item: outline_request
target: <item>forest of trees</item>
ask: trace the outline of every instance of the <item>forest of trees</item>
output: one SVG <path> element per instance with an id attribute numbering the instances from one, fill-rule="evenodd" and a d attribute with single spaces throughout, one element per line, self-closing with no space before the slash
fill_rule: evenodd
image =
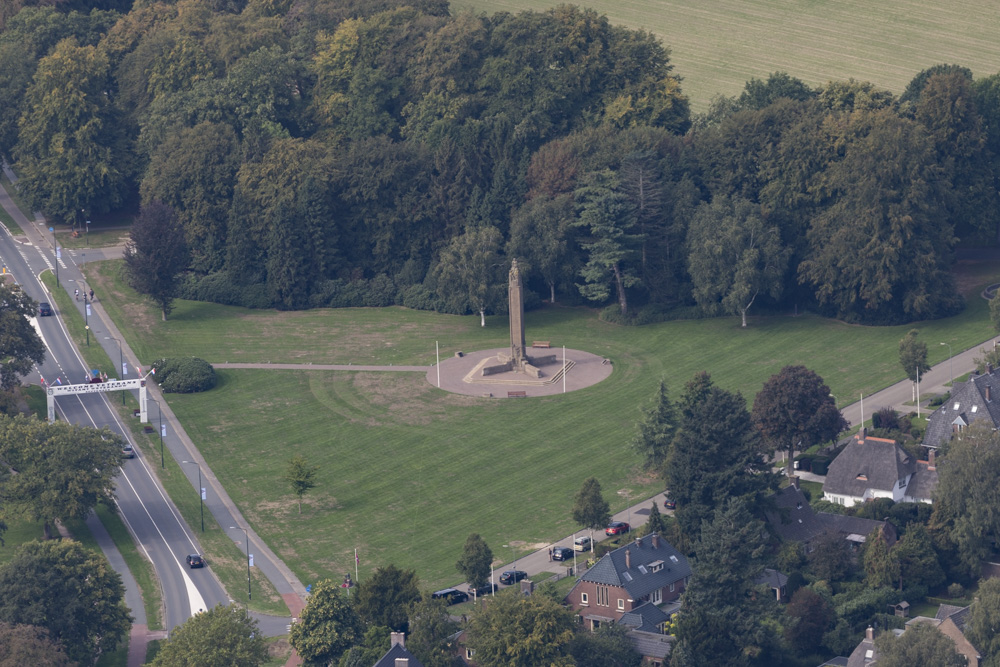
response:
<path id="1" fill-rule="evenodd" d="M 0 5 L 0 151 L 17 169 L 24 198 L 55 221 L 74 224 L 106 211 L 164 204 L 183 229 L 190 262 L 177 287 L 181 296 L 256 307 L 299 308 L 397 304 L 449 312 L 503 311 L 502 271 L 482 273 L 517 256 L 535 298 L 608 306 L 608 316 L 643 322 L 677 310 L 694 316 L 798 307 L 857 322 L 884 323 L 947 316 L 963 306 L 949 272 L 957 243 L 994 241 L 998 235 L 997 175 L 1000 152 L 1000 74 L 975 80 L 965 67 L 942 65 L 918 74 L 900 97 L 862 81 L 839 81 L 814 89 L 783 73 L 750 82 L 738 98 L 717 98 L 706 114 L 692 115 L 665 45 L 650 33 L 618 27 L 593 11 L 565 5 L 543 12 L 485 15 L 452 12 L 444 0 L 267 0 L 48 2 L 43 6 L 5 0 Z"/>

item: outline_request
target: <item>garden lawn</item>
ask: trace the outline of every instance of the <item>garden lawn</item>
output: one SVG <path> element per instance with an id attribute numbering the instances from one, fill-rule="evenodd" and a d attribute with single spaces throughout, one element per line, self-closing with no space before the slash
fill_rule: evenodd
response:
<path id="1" fill-rule="evenodd" d="M 739 95 L 750 77 L 765 79 L 770 72 L 785 71 L 812 86 L 851 78 L 869 81 L 899 95 L 916 73 L 935 64 L 952 63 L 970 68 L 978 78 L 1000 71 L 1000 42 L 994 38 L 1000 28 L 1000 15 L 995 4 L 986 0 L 952 0 L 946 3 L 933 0 L 840 0 L 834 2 L 771 0 L 592 0 L 576 3 L 607 15 L 610 22 L 655 33 L 671 51 L 671 60 L 695 111 L 705 111 L 713 95 Z M 561 0 L 453 0 L 453 11 L 468 9 L 480 12 L 543 10 L 562 4 Z"/>
<path id="2" fill-rule="evenodd" d="M 897 343 L 910 328 L 918 328 L 934 363 L 946 359 L 948 341 L 957 352 L 992 336 L 985 302 L 975 297 L 963 313 L 951 319 L 897 327 L 853 327 L 813 315 L 756 317 L 744 331 L 736 318 L 675 322 L 632 328 L 605 324 L 591 310 L 553 307 L 526 314 L 527 336 L 605 356 L 615 361 L 613 376 L 596 386 L 569 394 L 518 401 L 493 400 L 446 394 L 429 385 L 421 373 L 219 370 L 219 387 L 206 394 L 171 395 L 170 404 L 220 480 L 257 531 L 306 584 L 353 571 L 354 548 L 359 548 L 361 576 L 388 563 L 416 569 L 426 589 L 459 583 L 454 566 L 468 533 L 480 532 L 498 555 L 511 540 L 539 548 L 574 531 L 570 516 L 573 498 L 586 476 L 597 476 L 614 511 L 625 507 L 616 491 L 628 487 L 634 500 L 663 489 L 659 481 L 638 471 L 639 460 L 629 446 L 641 408 L 651 399 L 662 376 L 674 398 L 695 372 L 707 370 L 721 387 L 740 390 L 750 401 L 765 380 L 786 364 L 804 364 L 820 373 L 841 398 L 874 392 L 902 378 Z M 212 361 L 384 364 L 432 364 L 436 340 L 443 354 L 506 345 L 506 318 L 494 317 L 481 329 L 477 317 L 455 317 L 398 308 L 326 310 L 289 313 L 250 310 L 182 301 L 169 321 L 118 281 L 117 263 L 103 263 L 90 277 L 98 283 L 103 304 L 146 364 L 160 356 L 196 355 Z M 319 467 L 318 486 L 306 495 L 301 516 L 283 474 L 293 454 L 300 454 Z"/>

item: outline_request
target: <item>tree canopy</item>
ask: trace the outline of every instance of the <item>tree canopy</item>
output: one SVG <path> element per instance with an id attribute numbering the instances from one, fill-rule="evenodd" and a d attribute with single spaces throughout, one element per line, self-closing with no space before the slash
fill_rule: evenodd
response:
<path id="1" fill-rule="evenodd" d="M 962 667 L 967 664 L 966 657 L 957 652 L 954 640 L 940 631 L 935 626 L 926 624 L 912 624 L 899 638 L 890 632 L 883 633 L 874 641 L 878 654 L 878 664 L 890 667 L 906 667 L 916 664 L 923 664 L 944 667 Z"/>
<path id="2" fill-rule="evenodd" d="M 208 610 L 198 613 L 173 630 L 151 664 L 155 667 L 193 667 L 200 664 L 209 667 L 237 666 L 242 667 L 257 667 L 268 660 L 267 641 L 258 627 L 257 621 L 247 615 L 245 610 L 234 605 L 224 606 L 220 604 Z"/>
<path id="3" fill-rule="evenodd" d="M 371 577 L 359 583 L 354 602 L 354 607 L 362 621 L 369 626 L 387 627 L 392 631 L 406 632 L 408 621 L 407 613 L 409 606 L 420 600 L 419 581 L 414 570 L 401 570 L 392 564 L 377 568 Z"/>
<path id="4" fill-rule="evenodd" d="M 607 525 L 611 517 L 609 505 L 603 496 L 600 483 L 595 477 L 586 479 L 576 496 L 572 513 L 573 519 L 579 525 L 592 531 L 600 529 Z"/>
<path id="5" fill-rule="evenodd" d="M 327 664 L 339 660 L 342 654 L 361 641 L 362 635 L 362 624 L 358 615 L 337 583 L 330 580 L 323 580 L 313 585 L 309 599 L 298 622 L 292 625 L 289 641 L 301 657 L 308 662 Z"/>
<path id="6" fill-rule="evenodd" d="M 522 596 L 512 592 L 504 592 L 492 598 L 490 604 L 478 608 L 473 614 L 467 626 L 468 646 L 476 652 L 476 663 L 485 667 L 568 667 L 575 663 L 566 653 L 574 635 L 574 623 L 572 613 L 556 602 L 543 595 Z"/>
<path id="7" fill-rule="evenodd" d="M 488 583 L 494 556 L 490 548 L 478 533 L 473 533 L 468 536 L 462 554 L 456 565 L 456 569 L 464 576 L 471 587 L 475 589 L 483 586 Z"/>

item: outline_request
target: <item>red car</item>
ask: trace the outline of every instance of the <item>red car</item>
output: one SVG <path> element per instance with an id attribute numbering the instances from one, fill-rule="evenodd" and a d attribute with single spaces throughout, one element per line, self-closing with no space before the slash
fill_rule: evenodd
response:
<path id="1" fill-rule="evenodd" d="M 607 536 L 623 534 L 630 531 L 630 527 L 629 523 L 620 521 L 614 521 L 604 530 Z"/>

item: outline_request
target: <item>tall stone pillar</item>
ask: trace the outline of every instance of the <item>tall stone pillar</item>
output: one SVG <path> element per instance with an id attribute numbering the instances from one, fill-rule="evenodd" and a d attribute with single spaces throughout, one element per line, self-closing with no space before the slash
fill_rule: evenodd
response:
<path id="1" fill-rule="evenodd" d="M 523 286 L 516 258 L 512 262 L 509 277 L 509 308 L 511 351 L 511 359 L 516 370 L 522 369 L 526 361 L 524 322 Z"/>

